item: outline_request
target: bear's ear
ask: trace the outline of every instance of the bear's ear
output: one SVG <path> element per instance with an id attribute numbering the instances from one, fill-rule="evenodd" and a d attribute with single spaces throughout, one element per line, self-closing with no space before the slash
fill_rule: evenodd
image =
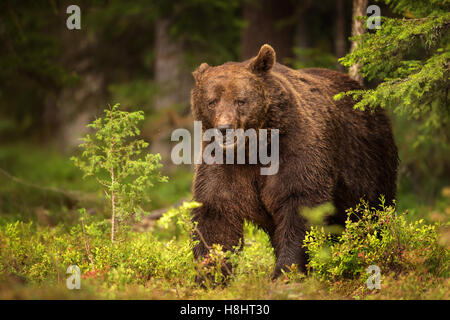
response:
<path id="1" fill-rule="evenodd" d="M 194 78 L 196 83 L 198 83 L 202 74 L 204 73 L 204 71 L 210 67 L 207 63 L 202 63 L 192 74 Z"/>
<path id="2" fill-rule="evenodd" d="M 251 61 L 249 66 L 251 71 L 254 73 L 264 73 L 269 71 L 274 66 L 276 59 L 276 54 L 274 50 L 270 45 L 266 44 L 264 44 L 260 49 L 260 50 L 257 56 Z"/>

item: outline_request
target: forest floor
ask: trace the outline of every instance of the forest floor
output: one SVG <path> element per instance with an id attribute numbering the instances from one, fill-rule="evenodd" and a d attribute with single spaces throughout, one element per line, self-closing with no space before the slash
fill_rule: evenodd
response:
<path id="1" fill-rule="evenodd" d="M 216 269 L 192 258 L 192 243 L 179 216 L 175 215 L 167 223 L 147 222 L 119 232 L 117 241 L 111 244 L 109 214 L 101 193 L 91 181 L 81 179 L 80 174 L 66 158 L 54 152 L 29 151 L 29 146 L 24 146 L 29 157 L 22 157 L 26 153 L 19 145 L 0 153 L 0 162 L 7 171 L 0 174 L 0 299 L 295 299 L 449 299 L 450 187 L 444 186 L 437 191 L 437 196 L 426 202 L 412 192 L 400 189 L 396 212 L 409 212 L 393 226 L 397 229 L 393 234 L 381 228 L 381 236 L 368 239 L 358 238 L 360 248 L 343 238 L 338 247 L 325 248 L 326 240 L 320 240 L 320 231 L 314 233 L 315 241 L 310 248 L 314 258 L 310 263 L 316 270 L 305 275 L 294 271 L 271 281 L 271 275 L 275 262 L 273 251 L 267 235 L 250 223 L 245 226 L 245 243 L 242 251 L 229 257 L 233 265 L 233 274 L 225 284 L 205 283 L 200 287 L 195 281 L 196 275 L 208 273 L 220 283 L 222 274 Z M 169 183 L 163 184 L 151 192 L 152 209 L 164 207 L 190 196 L 191 172 L 181 171 L 171 175 Z M 366 268 L 375 261 L 381 268 L 380 289 L 368 289 Z M 73 264 L 80 268 L 80 289 L 69 289 L 67 279 L 73 275 L 66 270 Z M 88 215 L 81 219 L 79 208 L 86 208 Z M 224 259 L 219 247 L 214 259 Z M 324 248 L 333 253 L 322 258 Z M 78 194 L 66 190 L 84 190 Z M 351 233 L 346 233 L 347 238 L 356 235 Z"/>

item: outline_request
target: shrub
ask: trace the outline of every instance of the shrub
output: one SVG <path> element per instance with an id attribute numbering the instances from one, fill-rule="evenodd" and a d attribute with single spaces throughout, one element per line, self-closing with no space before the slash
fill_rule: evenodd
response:
<path id="1" fill-rule="evenodd" d="M 148 143 L 135 137 L 139 135 L 138 123 L 144 119 L 143 111 L 132 112 L 120 111 L 118 103 L 108 109 L 104 110 L 106 117 L 97 119 L 87 126 L 95 130 L 94 134 L 88 134 L 83 139 L 83 143 L 79 145 L 83 150 L 81 157 L 72 157 L 74 164 L 82 170 L 86 176 L 93 176 L 104 189 L 105 193 L 111 204 L 111 241 L 114 241 L 116 219 L 124 220 L 139 217 L 144 211 L 141 207 L 141 203 L 144 199 L 143 195 L 146 188 L 151 187 L 155 181 L 167 181 L 167 178 L 160 175 L 158 170 L 161 166 L 160 161 L 160 155 L 147 154 L 142 156 L 143 150 L 148 147 Z"/>
<path id="2" fill-rule="evenodd" d="M 412 272 L 447 277 L 449 273 L 449 251 L 439 244 L 439 235 L 438 231 L 440 224 L 427 225 L 423 220 L 408 222 L 405 217 L 406 213 L 398 214 L 393 206 L 385 207 L 383 199 L 380 209 L 370 208 L 367 202 L 363 201 L 353 209 L 348 210 L 348 215 L 345 225 L 345 230 L 340 236 L 334 236 L 324 232 L 323 228 L 312 227 L 307 234 L 304 242 L 309 258 L 308 269 L 321 279 L 335 280 L 347 278 L 358 278 L 364 281 L 370 276 L 365 272 L 367 267 L 371 265 L 377 265 L 381 270 L 382 275 L 392 272 L 398 274 Z M 352 221 L 351 216 L 357 218 Z"/>
<path id="3" fill-rule="evenodd" d="M 62 226 L 51 228 L 34 226 L 32 222 L 28 223 L 21 222 L 9 223 L 0 226 L 0 280 L 4 280 L 12 276 L 17 277 L 28 283 L 40 284 L 44 283 L 63 284 L 66 278 L 66 270 L 71 265 L 77 265 L 81 271 L 82 277 L 86 281 L 94 281 L 101 280 L 101 286 L 120 288 L 127 284 L 143 284 L 152 278 L 164 280 L 168 286 L 182 282 L 184 286 L 194 285 L 195 269 L 195 262 L 192 252 L 192 243 L 190 239 L 172 240 L 166 242 L 158 241 L 153 234 L 129 231 L 124 237 L 126 241 L 111 242 L 106 231 L 110 227 L 106 220 L 101 221 L 91 221 L 85 224 L 85 230 L 79 225 L 73 226 L 68 234 Z"/>

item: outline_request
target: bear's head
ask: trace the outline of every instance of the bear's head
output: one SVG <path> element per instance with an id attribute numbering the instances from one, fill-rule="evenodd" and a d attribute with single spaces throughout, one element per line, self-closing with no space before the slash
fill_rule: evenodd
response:
<path id="1" fill-rule="evenodd" d="M 195 81 L 195 86 L 191 93 L 191 103 L 194 119 L 202 122 L 203 129 L 218 128 L 224 135 L 227 129 L 253 129 L 257 130 L 264 127 L 266 119 L 266 114 L 269 104 L 265 87 L 265 81 L 275 63 L 275 50 L 267 44 L 262 46 L 257 56 L 246 63 L 226 63 L 220 66 L 212 67 L 203 62 L 193 74 Z"/>

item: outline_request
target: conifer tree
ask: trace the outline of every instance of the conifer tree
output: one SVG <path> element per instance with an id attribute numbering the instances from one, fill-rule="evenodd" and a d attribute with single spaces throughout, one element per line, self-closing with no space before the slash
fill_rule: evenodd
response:
<path id="1" fill-rule="evenodd" d="M 338 94 L 335 98 L 339 99 L 348 94 L 358 101 L 354 108 L 363 109 L 379 106 L 392 109 L 395 113 L 407 116 L 411 119 L 420 120 L 420 134 L 418 144 L 430 138 L 439 140 L 442 145 L 448 145 L 450 134 L 449 126 L 450 116 L 449 96 L 450 54 L 450 0 L 382 0 L 390 6 L 397 17 L 381 17 L 381 27 L 373 32 L 367 32 L 352 39 L 358 43 L 358 47 L 339 61 L 347 67 L 357 64 L 361 64 L 361 72 L 365 79 L 379 81 L 377 88 L 366 90 L 356 90 Z"/>

